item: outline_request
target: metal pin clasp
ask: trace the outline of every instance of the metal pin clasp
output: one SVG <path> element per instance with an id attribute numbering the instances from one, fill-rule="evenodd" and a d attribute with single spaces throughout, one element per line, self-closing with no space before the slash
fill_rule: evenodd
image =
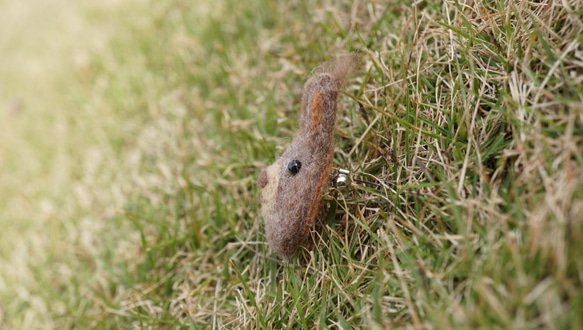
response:
<path id="1" fill-rule="evenodd" d="M 346 185 L 348 177 L 348 176 L 350 173 L 350 171 L 345 169 L 339 169 L 338 174 L 336 181 L 336 184 L 339 185 Z"/>

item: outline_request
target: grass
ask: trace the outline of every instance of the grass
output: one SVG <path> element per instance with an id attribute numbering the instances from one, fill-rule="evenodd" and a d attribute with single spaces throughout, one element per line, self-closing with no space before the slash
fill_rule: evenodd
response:
<path id="1" fill-rule="evenodd" d="M 377 2 L 321 4 L 309 1 L 274 3 L 258 0 L 242 5 L 225 1 L 211 4 L 177 1 L 141 2 L 81 12 L 90 25 L 115 16 L 105 31 L 116 31 L 79 66 L 59 83 L 71 92 L 54 100 L 60 89 L 48 89 L 46 99 L 66 109 L 36 124 L 49 135 L 65 126 L 55 161 L 47 152 L 50 166 L 22 173 L 15 169 L 35 165 L 28 157 L 16 158 L 6 177 L 29 178 L 38 193 L 17 194 L 12 201 L 33 200 L 46 210 L 48 220 L 34 220 L 34 212 L 1 204 L 2 218 L 26 249 L 40 244 L 36 254 L 20 254 L 8 238 L 0 272 L 0 319 L 5 327 L 106 328 L 331 328 L 583 328 L 583 247 L 579 243 L 583 230 L 583 111 L 582 2 L 485 2 L 469 5 L 457 2 Z M 283 151 L 296 128 L 301 87 L 313 69 L 335 54 L 349 51 L 359 52 L 360 70 L 350 79 L 340 100 L 334 169 L 350 169 L 350 184 L 341 188 L 330 183 L 324 197 L 325 214 L 318 221 L 304 249 L 287 264 L 268 251 L 259 214 L 257 174 Z M 25 112 L 9 137 L 31 136 L 30 119 L 42 113 L 42 101 L 37 113 Z M 8 154 L 41 152 L 48 144 L 41 140 L 2 149 Z M 9 221 L 14 213 L 24 220 L 24 231 Z M 70 164 L 70 173 L 63 175 L 62 163 Z M 16 180 L 8 192 L 25 186 Z M 45 185 L 57 185 L 54 191 L 39 189 Z"/>

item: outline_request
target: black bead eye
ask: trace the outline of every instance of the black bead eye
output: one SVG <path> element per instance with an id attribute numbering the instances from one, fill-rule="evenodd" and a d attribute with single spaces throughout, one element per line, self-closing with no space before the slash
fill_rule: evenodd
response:
<path id="1" fill-rule="evenodd" d="M 291 160 L 288 165 L 288 169 L 292 174 L 293 175 L 297 174 L 300 170 L 302 165 L 300 161 L 298 160 Z"/>

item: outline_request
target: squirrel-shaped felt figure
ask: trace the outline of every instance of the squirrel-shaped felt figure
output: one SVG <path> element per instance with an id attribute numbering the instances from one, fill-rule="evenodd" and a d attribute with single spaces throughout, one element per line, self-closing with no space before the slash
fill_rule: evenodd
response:
<path id="1" fill-rule="evenodd" d="M 276 162 L 265 169 L 259 174 L 258 183 L 260 188 L 261 212 L 265 222 L 266 235 L 270 246 L 281 258 L 286 259 L 294 255 L 295 251 L 303 244 L 314 222 L 324 187 L 330 173 L 334 148 L 334 132 L 338 94 L 345 79 L 352 70 L 356 57 L 352 55 L 326 64 L 323 71 L 312 76 L 304 86 L 299 124 L 299 129 L 288 148 Z"/>

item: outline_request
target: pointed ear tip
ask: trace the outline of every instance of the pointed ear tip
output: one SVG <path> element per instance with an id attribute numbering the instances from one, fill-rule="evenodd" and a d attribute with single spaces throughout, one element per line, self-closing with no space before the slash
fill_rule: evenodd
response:
<path id="1" fill-rule="evenodd" d="M 358 61 L 359 57 L 357 53 L 352 53 L 340 56 L 331 61 L 326 64 L 326 69 L 325 71 L 331 74 L 338 80 L 342 83 L 355 71 L 358 65 Z"/>

